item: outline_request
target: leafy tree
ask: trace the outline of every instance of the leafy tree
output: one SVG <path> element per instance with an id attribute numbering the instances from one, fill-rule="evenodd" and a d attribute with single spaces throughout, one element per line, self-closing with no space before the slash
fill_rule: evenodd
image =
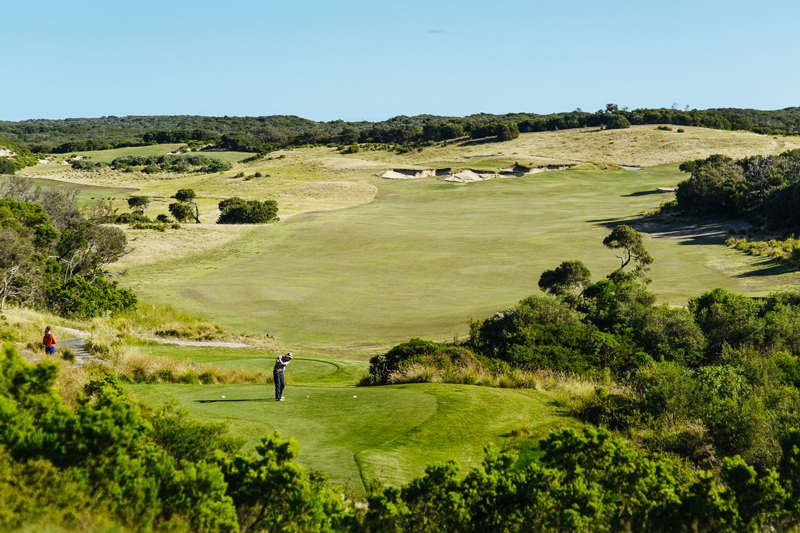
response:
<path id="1" fill-rule="evenodd" d="M 762 346 L 764 341 L 765 325 L 763 320 L 760 316 L 760 304 L 754 300 L 745 296 L 732 293 L 721 288 L 717 288 L 698 297 L 689 300 L 688 307 L 694 318 L 707 340 L 707 362 L 714 362 L 721 354 L 725 345 L 735 348 L 744 347 L 750 347 L 757 348 Z"/>
<path id="2" fill-rule="evenodd" d="M 200 224 L 199 215 L 199 205 L 195 202 L 196 194 L 193 189 L 182 189 L 177 191 L 173 198 L 184 204 L 189 204 L 193 206 L 195 210 L 194 217 L 196 223 Z M 180 222 L 190 218 L 188 217 L 179 218 L 175 213 L 183 214 L 187 211 L 183 210 L 184 209 L 173 211 L 171 207 L 174 204 L 170 204 L 170 213 Z"/>
<path id="3" fill-rule="evenodd" d="M 79 275 L 72 277 L 61 285 L 46 288 L 45 293 L 50 307 L 61 315 L 82 318 L 90 318 L 100 316 L 106 313 L 116 314 L 131 308 L 137 303 L 137 298 L 130 290 L 118 288 L 117 282 L 109 282 L 103 277 L 96 278 L 91 283 Z"/>
<path id="4" fill-rule="evenodd" d="M 127 199 L 128 206 L 134 211 L 139 213 L 144 216 L 148 207 L 150 203 L 150 198 L 146 196 L 132 196 Z"/>
<path id="5" fill-rule="evenodd" d="M 0 157 L 0 175 L 13 175 L 16 171 L 16 166 L 11 158 L 5 157 Z"/>
<path id="6" fill-rule="evenodd" d="M 229 488 L 228 492 L 237 510 L 241 531 L 322 531 L 334 529 L 343 517 L 344 506 L 341 496 L 327 486 L 325 476 L 317 473 L 306 478 L 303 468 L 294 462 L 299 452 L 299 445 L 294 439 L 284 440 L 277 432 L 262 439 L 256 447 L 257 456 L 240 454 L 229 458 L 218 452 L 217 459 Z"/>
<path id="7" fill-rule="evenodd" d="M 268 200 L 261 202 L 254 200 L 244 200 L 238 197 L 233 197 L 222 201 L 218 204 L 221 212 L 217 224 L 254 224 L 265 223 L 275 219 L 277 216 L 278 209 L 277 202 L 273 200 Z"/>
<path id="8" fill-rule="evenodd" d="M 168 207 L 171 215 L 179 222 L 184 222 L 191 219 L 194 215 L 194 211 L 192 208 L 192 206 L 186 203 L 178 202 L 170 203 Z"/>
<path id="9" fill-rule="evenodd" d="M 540 289 L 545 292 L 561 298 L 567 302 L 572 304 L 576 303 L 583 291 L 591 282 L 591 273 L 587 267 L 580 261 L 564 261 L 556 269 L 543 272 L 538 283 Z"/>
<path id="10" fill-rule="evenodd" d="M 624 115 L 620 114 L 613 114 L 607 118 L 605 124 L 607 129 L 623 129 L 631 127 L 631 123 Z"/>
<path id="11" fill-rule="evenodd" d="M 515 139 L 519 137 L 519 131 L 518 127 L 516 123 L 510 123 L 508 124 L 502 124 L 498 126 L 497 130 L 497 134 L 498 140 L 503 141 L 509 141 Z"/>
<path id="12" fill-rule="evenodd" d="M 635 263 L 637 272 L 645 270 L 647 266 L 654 261 L 644 247 L 641 234 L 626 225 L 619 225 L 603 240 L 603 244 L 612 249 L 622 249 L 624 255 L 618 257 L 621 261 L 621 269 L 628 265 L 632 259 Z"/>
<path id="13" fill-rule="evenodd" d="M 17 232 L 0 228 L 0 311 L 4 310 L 7 299 L 22 302 L 30 301 L 34 296 L 38 288 L 35 280 L 41 275 L 38 266 L 33 260 L 36 251 L 31 239 L 27 239 Z"/>

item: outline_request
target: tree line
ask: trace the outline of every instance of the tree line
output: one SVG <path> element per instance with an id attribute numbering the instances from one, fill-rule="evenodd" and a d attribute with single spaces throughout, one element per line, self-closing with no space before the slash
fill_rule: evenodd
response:
<path id="1" fill-rule="evenodd" d="M 690 178 L 679 184 L 676 193 L 676 206 L 687 214 L 709 217 L 743 218 L 758 226 L 766 225 L 771 229 L 787 234 L 800 230 L 800 150 L 791 150 L 781 154 L 772 156 L 753 156 L 737 160 L 721 155 L 713 155 L 708 158 L 685 162 L 680 166 L 681 170 L 690 174 Z"/>
<path id="2" fill-rule="evenodd" d="M 765 134 L 800 134 L 800 107 L 773 111 L 734 109 L 682 110 L 671 108 L 629 110 L 610 103 L 605 108 L 595 112 L 575 111 L 541 115 L 531 113 L 477 114 L 464 117 L 446 117 L 430 115 L 402 116 L 379 122 L 349 122 L 343 121 L 317 122 L 293 116 L 245 117 L 155 116 L 112 117 L 54 120 L 0 121 L 0 136 L 13 145 L 33 153 L 62 153 L 164 143 L 186 143 L 211 144 L 224 149 L 259 153 L 303 145 L 326 145 L 351 146 L 354 142 L 405 145 L 445 141 L 464 137 L 509 140 L 518 132 L 550 131 L 586 127 L 624 128 L 631 125 L 664 124 L 750 131 Z"/>

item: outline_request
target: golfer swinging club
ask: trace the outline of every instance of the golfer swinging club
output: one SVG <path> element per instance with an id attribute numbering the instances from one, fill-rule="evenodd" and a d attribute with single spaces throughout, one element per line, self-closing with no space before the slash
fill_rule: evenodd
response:
<path id="1" fill-rule="evenodd" d="M 291 361 L 293 357 L 293 353 L 289 352 L 287 354 L 277 357 L 273 370 L 273 375 L 275 387 L 275 393 L 276 401 L 284 401 L 284 397 L 282 395 L 285 385 L 284 374 L 284 369 Z"/>

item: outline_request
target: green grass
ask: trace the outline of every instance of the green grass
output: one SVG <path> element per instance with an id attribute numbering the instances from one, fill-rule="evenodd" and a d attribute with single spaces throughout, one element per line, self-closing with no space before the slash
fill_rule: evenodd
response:
<path id="1" fill-rule="evenodd" d="M 521 298 L 538 292 L 537 283 L 541 272 L 571 258 L 584 261 L 598 280 L 620 265 L 615 253 L 601 245 L 610 227 L 673 197 L 673 193 L 657 193 L 657 187 L 674 185 L 686 176 L 672 166 L 637 171 L 565 171 L 461 185 L 434 180 L 380 181 L 378 198 L 373 203 L 335 212 L 295 217 L 288 223 L 259 228 L 244 238 L 205 254 L 131 269 L 123 282 L 145 298 L 209 316 L 239 330 L 264 331 L 287 343 L 373 352 L 410 337 L 447 338 L 467 333 L 467 322 L 513 306 Z M 739 254 L 712 240 L 647 239 L 646 246 L 656 261 L 651 269 L 652 289 L 664 301 L 680 304 L 718 285 L 740 292 L 760 292 L 797 279 L 791 272 L 778 277 L 744 276 L 730 268 L 742 260 Z M 746 268 L 763 268 L 755 263 Z"/>
<path id="2" fill-rule="evenodd" d="M 465 469 L 479 466 L 487 444 L 503 447 L 509 440 L 508 433 L 521 425 L 530 428 L 536 438 L 562 427 L 576 426 L 578 422 L 558 415 L 547 394 L 532 391 L 482 388 L 456 385 L 420 384 L 380 387 L 352 387 L 345 381 L 326 381 L 324 371 L 321 385 L 289 377 L 285 392 L 286 402 L 275 402 L 271 385 L 205 385 L 129 385 L 125 388 L 136 398 L 156 407 L 173 398 L 194 416 L 202 420 L 228 422 L 233 434 L 246 438 L 246 448 L 251 449 L 263 435 L 275 431 L 298 440 L 301 446 L 298 462 L 304 466 L 325 472 L 333 483 L 344 485 L 359 494 L 376 483 L 399 484 L 423 473 L 426 466 L 454 459 Z M 314 362 L 300 359 L 293 361 L 298 375 L 307 379 L 321 371 L 317 365 L 307 372 L 299 369 Z"/>
<path id="3" fill-rule="evenodd" d="M 249 370 L 259 370 L 271 371 L 278 353 L 270 349 L 202 347 L 149 343 L 138 343 L 133 345 L 152 355 L 167 357 L 181 361 L 186 361 L 202 364 L 207 363 L 224 368 L 231 367 L 243 367 Z M 318 386 L 329 384 L 355 383 L 368 371 L 368 362 L 358 360 L 340 360 L 314 356 L 301 351 L 294 351 L 295 355 L 304 363 L 290 366 L 287 372 L 287 378 L 292 383 L 313 383 Z"/>

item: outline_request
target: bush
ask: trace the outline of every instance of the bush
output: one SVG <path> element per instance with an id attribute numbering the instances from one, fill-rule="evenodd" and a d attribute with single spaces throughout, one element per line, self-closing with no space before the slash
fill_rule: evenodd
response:
<path id="1" fill-rule="evenodd" d="M 137 212 L 132 213 L 122 213 L 117 215 L 114 219 L 112 223 L 119 224 L 151 223 L 152 221 L 149 217 Z"/>
<path id="2" fill-rule="evenodd" d="M 596 387 L 594 396 L 587 400 L 578 413 L 580 418 L 585 421 L 593 424 L 607 427 L 614 430 L 625 430 L 629 428 L 638 426 L 642 420 L 642 414 L 635 398 L 626 395 L 610 393 L 605 387 Z"/>
<path id="3" fill-rule="evenodd" d="M 13 175 L 16 171 L 16 166 L 11 158 L 7 157 L 0 157 L 0 175 L 6 174 L 7 175 Z"/>
<path id="4" fill-rule="evenodd" d="M 117 313 L 133 307 L 137 303 L 137 298 L 130 290 L 117 288 L 117 282 L 109 282 L 102 276 L 98 277 L 91 283 L 80 276 L 75 276 L 61 286 L 53 287 L 46 289 L 46 303 L 48 308 L 61 315 L 80 318 L 88 318 L 100 316 L 106 313 Z"/>
<path id="5" fill-rule="evenodd" d="M 254 200 L 244 200 L 238 197 L 234 197 L 219 202 L 219 208 L 221 212 L 217 224 L 252 224 L 265 223 L 275 219 L 277 216 L 278 209 L 277 202 L 273 200 L 268 200 L 261 202 Z"/>
<path id="6" fill-rule="evenodd" d="M 439 369 L 450 369 L 476 364 L 477 360 L 472 352 L 467 348 L 450 344 L 440 343 L 415 338 L 394 347 L 385 354 L 375 356 L 370 359 L 369 374 L 371 384 L 387 384 L 392 373 L 399 371 L 412 364 L 419 363 Z"/>

